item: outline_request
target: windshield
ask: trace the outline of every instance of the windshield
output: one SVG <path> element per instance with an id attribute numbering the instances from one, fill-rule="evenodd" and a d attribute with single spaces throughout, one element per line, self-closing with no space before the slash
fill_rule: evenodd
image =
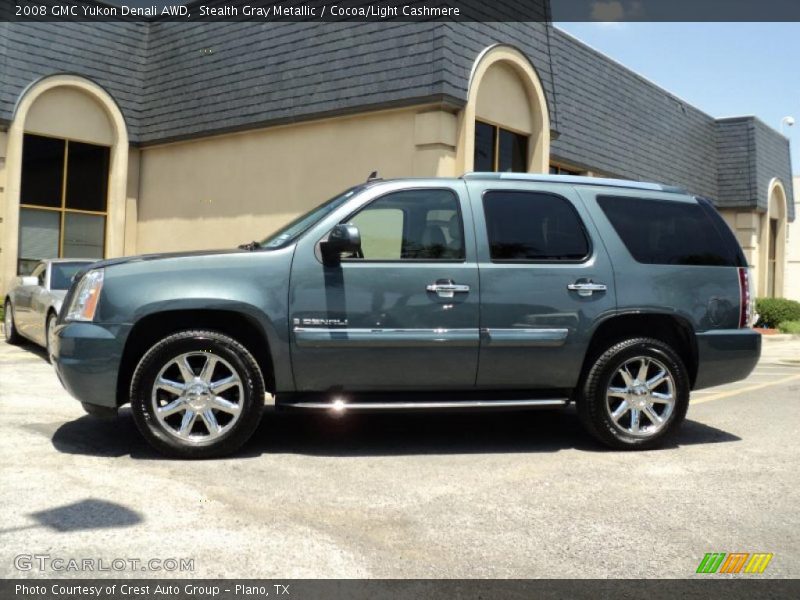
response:
<path id="1" fill-rule="evenodd" d="M 265 249 L 276 249 L 281 248 L 291 243 L 299 236 L 347 201 L 364 188 L 364 185 L 351 188 L 344 192 L 334 197 L 308 212 L 294 220 L 284 227 L 260 242 L 261 247 Z"/>
<path id="2" fill-rule="evenodd" d="M 50 290 L 68 290 L 75 274 L 86 267 L 88 263 L 82 262 L 68 263 L 53 263 L 51 266 Z"/>

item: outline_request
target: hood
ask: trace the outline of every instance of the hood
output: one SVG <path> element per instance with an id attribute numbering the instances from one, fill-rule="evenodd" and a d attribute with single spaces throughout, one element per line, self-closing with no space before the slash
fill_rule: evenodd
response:
<path id="1" fill-rule="evenodd" d="M 218 249 L 216 250 L 205 250 L 186 252 L 158 253 L 129 256 L 103 260 L 88 264 L 86 269 L 81 272 L 84 273 L 88 270 L 138 262 L 189 257 L 195 257 L 230 254 L 246 254 L 252 252 L 251 250 L 239 249 Z"/>

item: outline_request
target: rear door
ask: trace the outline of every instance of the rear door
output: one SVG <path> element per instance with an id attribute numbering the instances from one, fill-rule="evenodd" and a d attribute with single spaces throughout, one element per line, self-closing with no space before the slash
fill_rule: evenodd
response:
<path id="1" fill-rule="evenodd" d="M 469 191 L 475 220 L 481 293 L 481 338 L 477 386 L 487 388 L 527 389 L 542 388 L 572 388 L 576 383 L 595 323 L 616 308 L 613 270 L 606 250 L 579 196 L 568 186 L 504 180 L 469 181 Z"/>

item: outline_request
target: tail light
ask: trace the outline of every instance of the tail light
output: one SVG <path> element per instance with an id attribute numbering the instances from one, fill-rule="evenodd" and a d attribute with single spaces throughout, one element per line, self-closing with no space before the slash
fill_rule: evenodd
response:
<path id="1" fill-rule="evenodd" d="M 740 292 L 740 305 L 739 328 L 745 328 L 753 326 L 754 311 L 753 310 L 753 299 L 750 286 L 751 284 L 749 270 L 747 267 L 739 267 L 738 272 Z"/>

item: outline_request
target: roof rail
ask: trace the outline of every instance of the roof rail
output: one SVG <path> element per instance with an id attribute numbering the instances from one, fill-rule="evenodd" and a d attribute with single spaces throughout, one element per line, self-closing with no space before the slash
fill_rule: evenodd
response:
<path id="1" fill-rule="evenodd" d="M 587 185 L 633 189 L 687 194 L 688 191 L 680 187 L 654 183 L 617 179 L 590 177 L 585 176 L 540 174 L 507 172 L 467 172 L 461 178 L 465 180 L 491 180 L 524 181 L 547 183 L 562 183 L 576 185 Z"/>

